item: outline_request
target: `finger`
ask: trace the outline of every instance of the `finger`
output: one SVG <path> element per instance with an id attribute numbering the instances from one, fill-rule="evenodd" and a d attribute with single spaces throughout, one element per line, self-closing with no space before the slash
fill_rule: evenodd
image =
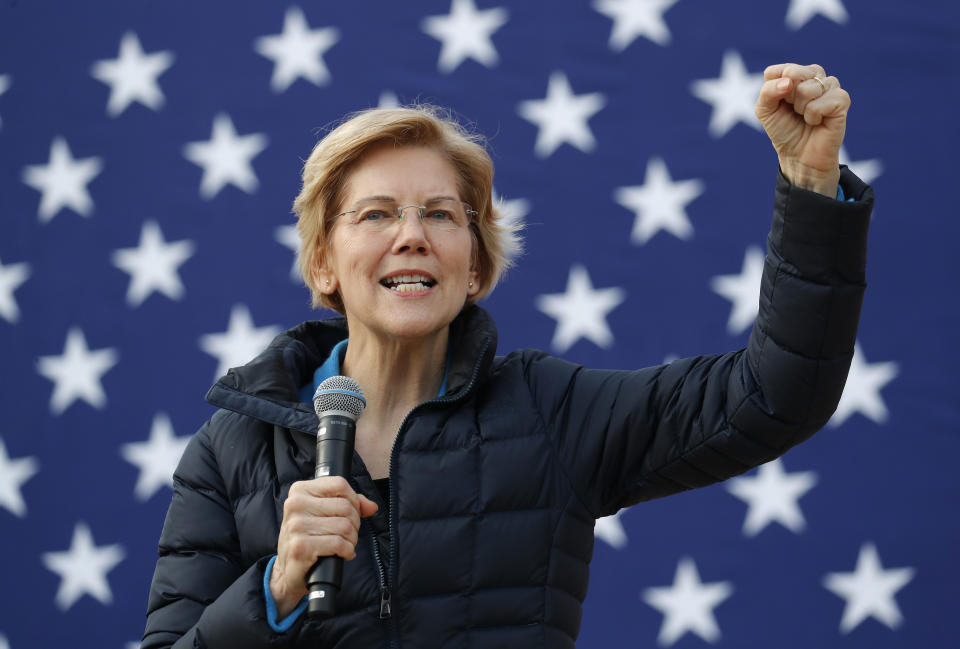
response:
<path id="1" fill-rule="evenodd" d="M 281 527 L 288 521 L 292 524 L 301 519 L 312 521 L 327 518 L 343 518 L 351 521 L 358 530 L 360 525 L 360 511 L 346 499 L 341 497 L 323 498 L 305 494 L 295 494 L 287 498 L 284 504 L 284 515 Z M 298 526 L 304 524 L 297 522 Z"/>
<path id="2" fill-rule="evenodd" d="M 850 95 L 841 88 L 837 87 L 829 91 L 821 97 L 811 101 L 806 105 L 803 116 L 806 123 L 813 126 L 821 124 L 824 119 L 845 117 L 850 105 Z"/>
<path id="3" fill-rule="evenodd" d="M 796 85 L 792 102 L 794 110 L 797 114 L 804 115 L 809 102 L 816 100 L 825 95 L 834 88 L 839 88 L 839 81 L 834 77 L 824 78 L 816 77 L 812 77 L 801 82 Z"/>
<path id="4" fill-rule="evenodd" d="M 780 78 L 784 69 L 790 65 L 795 65 L 797 64 L 785 63 L 784 63 L 767 66 L 764 71 L 764 80 L 767 81 Z"/>
<path id="5" fill-rule="evenodd" d="M 289 539 L 287 546 L 287 564 L 292 563 L 298 567 L 290 569 L 293 574 L 303 574 L 315 563 L 318 558 L 328 556 L 340 556 L 349 561 L 355 557 L 355 543 L 337 535 L 312 536 L 308 535 L 298 535 Z"/>
<path id="6" fill-rule="evenodd" d="M 281 524 L 281 533 L 291 536 L 296 535 L 313 535 L 336 534 L 354 539 L 360 527 L 359 513 L 348 506 L 348 511 L 340 515 L 315 515 L 302 512 L 298 512 L 286 518 Z"/>
<path id="7" fill-rule="evenodd" d="M 762 121 L 766 116 L 775 112 L 780 108 L 781 102 L 791 91 L 793 87 L 793 81 L 789 79 L 776 77 L 764 82 L 757 100 L 755 111 L 758 118 Z"/>
<path id="8" fill-rule="evenodd" d="M 358 496 L 345 478 L 340 476 L 326 476 L 309 480 L 298 482 L 291 486 L 291 494 L 295 487 L 315 497 L 340 497 L 345 498 L 350 501 L 355 508 L 359 509 L 359 505 Z"/>
<path id="9" fill-rule="evenodd" d="M 790 78 L 797 82 L 800 82 L 818 76 L 822 78 L 827 76 L 823 67 L 817 64 L 809 65 L 801 65 L 792 63 L 784 64 L 780 76 Z"/>
<path id="10" fill-rule="evenodd" d="M 366 497 L 360 494 L 360 509 L 359 513 L 360 517 L 365 518 L 371 516 L 377 512 L 379 508 L 377 504 Z"/>

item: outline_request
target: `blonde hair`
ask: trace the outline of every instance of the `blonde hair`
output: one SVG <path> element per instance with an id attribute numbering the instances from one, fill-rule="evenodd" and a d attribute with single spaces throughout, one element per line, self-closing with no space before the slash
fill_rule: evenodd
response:
<path id="1" fill-rule="evenodd" d="M 322 306 L 343 313 L 343 303 L 339 292 L 327 296 L 321 291 L 315 271 L 322 266 L 331 241 L 330 235 L 344 196 L 346 182 L 352 169 L 369 150 L 384 144 L 391 144 L 396 147 L 427 147 L 444 155 L 456 171 L 460 198 L 478 212 L 471 225 L 473 256 L 472 265 L 477 274 L 479 293 L 468 299 L 469 303 L 488 296 L 521 250 L 520 225 L 504 222 L 492 199 L 493 163 L 486 150 L 483 136 L 469 131 L 444 110 L 431 105 L 415 105 L 408 107 L 366 110 L 353 114 L 317 143 L 303 167 L 301 191 L 293 203 L 300 240 L 297 261 L 299 272 L 310 291 L 314 308 Z"/>

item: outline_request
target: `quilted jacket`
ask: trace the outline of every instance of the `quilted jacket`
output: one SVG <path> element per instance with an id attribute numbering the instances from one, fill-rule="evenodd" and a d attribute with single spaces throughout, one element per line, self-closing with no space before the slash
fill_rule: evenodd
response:
<path id="1" fill-rule="evenodd" d="M 336 617 L 317 623 L 302 617 L 285 633 L 274 632 L 266 622 L 263 566 L 276 551 L 283 503 L 292 482 L 313 477 L 317 419 L 310 406 L 298 401 L 298 390 L 347 331 L 343 319 L 307 322 L 277 337 L 265 352 L 245 366 L 231 370 L 208 392 L 208 400 L 220 408 L 192 439 L 174 476 L 175 490 L 159 542 L 159 555 L 149 599 L 144 649 L 164 647 L 287 647 L 329 649 L 384 647 L 573 647 L 578 633 L 593 547 L 595 519 L 639 502 L 726 479 L 772 459 L 813 434 L 829 419 L 840 397 L 852 356 L 863 291 L 866 241 L 873 192 L 846 169 L 841 187 L 855 202 L 843 203 L 795 188 L 779 178 L 762 284 L 759 315 L 745 350 L 693 358 L 635 371 L 593 370 L 530 349 L 496 357 L 496 331 L 489 315 L 478 306 L 467 307 L 451 325 L 451 363 L 447 395 L 414 407 L 400 426 L 390 460 L 390 517 L 360 457 L 354 454 L 351 481 L 355 489 L 381 505 L 380 512 L 363 522 L 356 559 L 346 563 Z"/>

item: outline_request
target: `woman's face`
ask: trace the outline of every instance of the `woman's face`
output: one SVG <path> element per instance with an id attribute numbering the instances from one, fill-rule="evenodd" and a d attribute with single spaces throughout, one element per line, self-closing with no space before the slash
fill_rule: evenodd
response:
<path id="1" fill-rule="evenodd" d="M 352 336 L 369 334 L 382 338 L 418 338 L 431 335 L 445 328 L 459 313 L 468 297 L 478 292 L 477 274 L 471 267 L 472 240 L 469 226 L 449 230 L 423 224 L 415 208 L 407 208 L 399 222 L 381 231 L 356 221 L 360 213 L 341 215 L 334 226 L 326 259 L 318 274 L 321 289 L 328 295 L 339 289 Z M 443 155 L 431 149 L 419 147 L 396 148 L 388 145 L 370 151 L 358 162 L 346 179 L 342 211 L 367 208 L 374 198 L 401 206 L 424 205 L 445 197 L 460 201 L 456 172 Z"/>

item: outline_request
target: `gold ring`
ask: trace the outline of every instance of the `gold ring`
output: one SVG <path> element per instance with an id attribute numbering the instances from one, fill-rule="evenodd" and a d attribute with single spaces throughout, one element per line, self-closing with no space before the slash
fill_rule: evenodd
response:
<path id="1" fill-rule="evenodd" d="M 825 94 L 827 90 L 826 86 L 823 81 L 819 77 L 815 76 L 813 80 L 819 83 L 822 90 L 821 95 Z"/>

